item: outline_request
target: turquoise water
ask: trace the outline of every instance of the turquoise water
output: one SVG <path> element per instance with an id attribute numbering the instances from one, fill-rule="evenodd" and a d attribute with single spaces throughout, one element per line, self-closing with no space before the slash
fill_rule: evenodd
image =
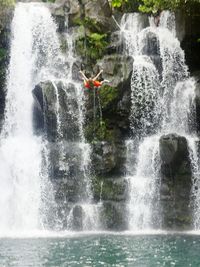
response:
<path id="1" fill-rule="evenodd" d="M 142 236 L 108 235 L 105 234 L 101 235 L 89 235 L 60 238 L 38 238 L 14 239 L 10 238 L 0 239 L 0 267 L 15 266 L 13 267 L 32 266 L 36 267 L 41 266 L 53 267 L 60 266 L 81 266 L 85 267 L 92 266 L 117 266 L 154 267 L 159 266 L 196 267 L 200 266 L 200 236 L 178 235 L 154 235 Z"/>

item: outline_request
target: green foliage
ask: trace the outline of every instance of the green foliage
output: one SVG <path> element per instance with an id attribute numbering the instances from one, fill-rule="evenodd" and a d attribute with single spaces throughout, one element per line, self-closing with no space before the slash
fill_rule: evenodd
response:
<path id="1" fill-rule="evenodd" d="M 110 129 L 109 126 L 108 120 L 101 120 L 100 122 L 99 118 L 96 118 L 95 121 L 90 120 L 92 121 L 87 122 L 87 124 L 84 130 L 85 130 L 85 136 L 88 142 L 95 142 L 100 140 L 101 141 L 106 141 L 104 140 L 110 141 L 112 142 L 114 138 L 114 133 L 113 129 Z"/>
<path id="2" fill-rule="evenodd" d="M 156 14 L 161 11 L 164 10 L 171 10 L 173 11 L 179 8 L 183 8 L 183 9 L 196 2 L 196 3 L 200 3 L 200 1 L 198 0 L 142 0 L 143 3 L 139 6 L 139 11 L 146 13 L 149 13 Z"/>
<path id="3" fill-rule="evenodd" d="M 103 85 L 105 86 L 102 86 L 99 92 L 99 94 L 101 101 L 102 108 L 104 109 L 110 106 L 113 102 L 114 101 L 118 98 L 118 93 L 117 88 L 112 87 L 108 85 Z"/>
<path id="4" fill-rule="evenodd" d="M 89 54 L 90 58 L 95 59 L 97 59 L 101 58 L 104 53 L 105 49 L 108 44 L 107 39 L 107 34 L 92 33 L 87 37 L 87 41 L 89 49 Z"/>
<path id="5" fill-rule="evenodd" d="M 83 26 L 87 29 L 92 32 L 96 32 L 100 33 L 101 31 L 101 29 L 97 21 L 89 17 L 85 17 L 83 18 L 77 18 L 72 22 L 76 25 Z"/>
<path id="6" fill-rule="evenodd" d="M 128 0 L 112 0 L 112 6 L 116 8 L 118 8 L 122 6 L 123 4 L 128 2 Z"/>
<path id="7" fill-rule="evenodd" d="M 102 57 L 105 51 L 108 44 L 107 38 L 107 34 L 93 33 L 89 33 L 84 37 L 82 37 L 77 41 L 76 46 L 78 51 L 81 56 L 86 57 L 89 61 L 94 62 Z"/>
<path id="8" fill-rule="evenodd" d="M 0 9 L 2 8 L 11 7 L 9 6 L 14 6 L 15 2 L 15 0 L 0 0 Z"/>
<path id="9" fill-rule="evenodd" d="M 113 7 L 121 10 L 122 11 L 126 12 L 137 11 L 140 3 L 141 3 L 141 0 L 112 0 L 111 4 L 112 6 Z"/>
<path id="10" fill-rule="evenodd" d="M 200 3 L 200 0 L 112 0 L 112 6 L 115 8 L 119 8 L 126 11 L 136 11 L 137 6 L 139 10 L 140 11 L 144 13 L 149 13 L 156 14 L 161 11 L 164 10 L 175 10 L 178 8 L 188 8 L 188 6 L 194 3 Z"/>
<path id="11" fill-rule="evenodd" d="M 6 58 L 7 54 L 7 50 L 3 48 L 0 48 L 0 61 Z"/>
<path id="12" fill-rule="evenodd" d="M 88 18 L 90 17 L 86 17 L 82 19 L 79 18 L 74 21 L 74 24 L 79 25 L 80 32 L 82 32 L 82 33 L 77 41 L 76 39 L 76 50 L 83 58 L 87 58 L 87 59 L 90 63 L 94 63 L 103 56 L 104 53 L 108 44 L 108 37 L 107 33 L 103 32 L 98 22 L 94 19 Z"/>
<path id="13" fill-rule="evenodd" d="M 182 1 L 183 0 L 142 0 L 143 4 L 141 6 L 140 4 L 139 10 L 142 12 L 147 13 L 151 13 L 155 14 L 162 10 L 166 10 L 166 9 L 170 10 L 174 10 L 179 7 Z"/>

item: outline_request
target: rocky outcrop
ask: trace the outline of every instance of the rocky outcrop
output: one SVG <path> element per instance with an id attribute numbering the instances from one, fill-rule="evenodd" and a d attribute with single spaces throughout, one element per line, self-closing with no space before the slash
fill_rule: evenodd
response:
<path id="1" fill-rule="evenodd" d="M 60 32 L 61 30 L 62 32 L 65 26 L 64 22 L 68 22 L 70 27 L 71 26 L 76 26 L 82 19 L 86 18 L 92 21 L 95 21 L 96 26 L 102 31 L 106 31 L 113 29 L 115 25 L 111 18 L 112 13 L 111 10 L 110 6 L 107 0 L 98 0 L 100 1 L 94 0 L 91 1 L 87 0 L 79 0 L 81 1 L 76 0 L 72 1 L 66 0 L 57 0 L 54 4 L 50 4 L 51 12 L 52 14 L 55 18 L 58 23 Z"/>
<path id="2" fill-rule="evenodd" d="M 192 187 L 192 179 L 188 147 L 186 138 L 175 134 L 168 134 L 170 135 L 165 135 L 160 138 L 160 146 L 161 168 L 161 174 L 162 176 L 160 192 L 160 203 L 162 212 L 163 224 L 163 229 L 170 229 L 179 230 L 190 229 L 192 225 L 192 215 L 191 202 L 190 195 Z"/>
<path id="3" fill-rule="evenodd" d="M 133 58 L 121 54 L 121 45 L 120 32 L 113 20 L 111 9 L 107 0 L 58 0 L 53 4 L 47 3 L 58 25 L 58 33 L 62 43 L 61 48 L 65 53 L 67 50 L 66 33 L 74 33 L 74 44 L 78 57 L 73 67 L 73 78 L 77 80 L 79 68 L 84 68 L 89 73 L 97 73 L 100 68 L 104 70 L 101 78 L 111 81 L 102 86 L 100 90 L 85 90 L 85 100 L 86 109 L 84 130 L 85 138 L 90 145 L 91 153 L 91 167 L 90 171 L 94 203 L 98 202 L 102 205 L 101 212 L 101 219 L 104 229 L 122 230 L 127 229 L 126 206 L 128 194 L 128 186 L 127 181 L 124 177 L 125 171 L 126 149 L 125 141 L 130 134 L 130 124 L 129 117 L 131 102 L 130 82 L 132 73 Z M 76 89 L 72 83 L 54 82 L 47 81 L 39 84 L 33 89 L 34 105 L 34 127 L 36 134 L 45 134 L 47 138 L 50 164 L 49 169 L 49 177 L 53 181 L 56 202 L 60 208 L 59 213 L 64 225 L 67 225 L 66 215 L 72 207 L 74 229 L 79 231 L 82 227 L 83 209 L 78 203 L 84 195 L 85 182 L 81 164 L 83 160 L 82 155 L 84 147 L 79 144 L 80 136 L 77 96 Z M 163 216 L 163 228 L 172 229 L 188 229 L 191 225 L 190 193 L 192 184 L 191 172 L 187 140 L 183 137 L 173 134 L 161 136 L 160 143 L 161 171 L 160 203 Z M 186 50 L 186 58 L 192 69 L 197 69 L 199 65 L 197 54 L 199 47 L 197 25 L 198 18 L 193 18 L 192 22 L 195 26 L 189 29 L 189 21 L 185 18 L 185 28 L 181 29 L 181 33 L 179 37 L 182 41 L 182 45 Z M 8 59 L 7 55 L 8 43 L 10 33 L 9 22 L 0 23 L 0 93 L 0 114 L 3 115 L 5 91 L 4 89 L 5 67 Z M 147 31 L 147 41 L 141 49 L 142 53 L 151 57 L 161 74 L 162 66 L 159 54 L 159 45 L 155 33 Z M 200 127 L 200 90 L 198 85 L 196 92 L 197 114 L 198 127 Z"/>
<path id="4" fill-rule="evenodd" d="M 190 71 L 196 71 L 200 69 L 200 64 L 199 60 L 197 56 L 200 52 L 200 41 L 199 43 L 200 30 L 199 26 L 200 22 L 200 5 L 198 1 L 192 1 L 191 3 L 189 2 L 186 10 L 184 10 L 177 12 L 176 19 L 177 29 L 179 40 L 181 41 L 181 45 L 185 52 L 186 62 L 190 69 Z"/>
<path id="5" fill-rule="evenodd" d="M 162 61 L 160 55 L 160 46 L 158 38 L 155 32 L 151 31 L 150 32 L 149 29 L 144 33 L 143 39 L 144 38 L 143 42 L 142 43 L 143 47 L 141 49 L 143 55 L 145 55 L 149 56 L 154 64 L 160 75 L 162 74 Z"/>
<path id="6" fill-rule="evenodd" d="M 62 82 L 54 83 L 47 81 L 41 83 L 37 85 L 33 91 L 34 98 L 36 99 L 35 104 L 35 110 L 37 110 L 34 115 L 35 115 L 35 122 L 36 128 L 40 127 L 40 126 L 44 127 L 48 140 L 54 142 L 61 139 L 75 141 L 79 138 L 78 119 L 78 105 L 77 100 L 76 89 L 74 85 L 70 83 L 64 85 Z M 70 128 L 70 131 L 67 130 Z"/>
<path id="7" fill-rule="evenodd" d="M 103 204 L 103 211 L 101 215 L 102 217 L 103 225 L 104 229 L 111 230 L 122 231 L 127 229 L 127 221 L 126 214 L 127 216 L 126 206 L 125 202 L 119 203 L 120 202 L 110 201 L 105 201 Z"/>
<path id="8" fill-rule="evenodd" d="M 11 22 L 13 14 L 13 8 L 4 8 L 2 7 L 0 11 L 0 130 L 4 115 L 5 102 L 6 88 L 5 84 L 6 78 L 6 71 L 8 67 L 9 55 L 9 44 L 11 33 Z"/>
<path id="9" fill-rule="evenodd" d="M 196 125 L 198 134 L 200 137 L 200 71 L 193 73 L 193 75 L 195 79 L 196 83 L 195 96 L 196 112 Z"/>
<path id="10" fill-rule="evenodd" d="M 114 54 L 115 55 L 105 56 L 102 60 L 98 60 L 97 67 L 104 70 L 103 74 L 103 78 L 107 79 L 110 81 L 108 85 L 102 86 L 101 90 L 95 93 L 95 96 L 89 89 L 86 93 L 87 95 L 85 129 L 85 135 L 88 141 L 92 143 L 92 152 L 93 171 L 98 175 L 107 175 L 111 173 L 122 173 L 126 150 L 124 142 L 130 131 L 129 120 L 130 104 L 130 79 L 133 61 L 131 57 Z"/>

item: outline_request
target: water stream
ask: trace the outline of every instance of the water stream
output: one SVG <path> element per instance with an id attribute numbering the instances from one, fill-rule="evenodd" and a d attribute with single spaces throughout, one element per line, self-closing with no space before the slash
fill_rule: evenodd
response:
<path id="1" fill-rule="evenodd" d="M 33 126 L 33 100 L 32 91 L 37 84 L 47 81 L 52 83 L 56 97 L 55 110 L 57 125 L 57 141 L 60 147 L 59 156 L 59 162 L 60 168 L 67 169 L 67 163 L 62 160 L 73 151 L 80 157 L 79 176 L 73 179 L 81 179 L 81 184 L 82 188 L 77 205 L 82 209 L 83 230 L 92 230 L 96 229 L 98 222 L 98 205 L 92 204 L 92 195 L 89 175 L 90 155 L 90 147 L 86 142 L 83 135 L 84 109 L 84 95 L 79 83 L 72 79 L 72 67 L 75 60 L 73 49 L 73 40 L 71 35 L 66 32 L 66 37 L 68 44 L 68 52 L 66 58 L 61 52 L 59 39 L 57 33 L 57 27 L 50 13 L 49 9 L 42 4 L 38 3 L 18 3 L 16 6 L 12 26 L 12 36 L 10 62 L 7 80 L 7 89 L 5 115 L 5 119 L 2 133 L 0 139 L 0 157 L 1 177 L 0 200 L 0 228 L 2 233 L 9 232 L 33 231 L 46 229 L 57 230 L 63 228 L 70 230 L 74 227 L 70 225 L 63 225 L 59 218 L 57 205 L 54 198 L 54 187 L 49 178 L 50 163 L 49 152 L 49 145 L 44 135 L 35 136 Z M 61 108 L 61 91 L 65 93 L 68 103 L 69 116 L 74 116 L 78 131 L 72 141 L 64 138 Z M 77 203 L 73 203 L 69 212 L 63 215 L 70 217 Z M 74 100 L 78 108 L 74 114 Z M 62 83 L 62 89 L 57 85 Z M 67 141 L 68 145 L 63 148 Z M 44 120 L 46 119 L 44 109 Z M 67 130 L 70 131 L 70 124 Z M 73 89 L 68 91 L 69 87 Z M 69 176 L 68 179 L 74 178 Z M 73 145 L 76 149 L 72 149 Z M 67 221 L 71 221 L 68 217 Z M 49 217 L 51 221 L 49 224 Z"/>
<path id="2" fill-rule="evenodd" d="M 195 105 L 195 81 L 189 75 L 188 68 L 185 63 L 184 53 L 180 46 L 180 43 L 176 37 L 175 18 L 174 14 L 167 11 L 161 14 L 159 25 L 160 26 L 156 27 L 151 17 L 148 25 L 146 16 L 137 14 L 127 14 L 122 18 L 121 27 L 121 33 L 124 43 L 124 53 L 130 55 L 134 58 L 131 88 L 131 97 L 132 105 L 130 119 L 132 131 L 132 138 L 127 142 L 128 146 L 127 153 L 127 178 L 130 185 L 128 207 L 128 214 L 129 229 L 135 231 L 141 229 L 157 229 L 162 227 L 162 217 L 159 205 L 161 176 L 160 171 L 159 140 L 163 134 L 175 133 L 186 138 L 190 157 L 193 179 L 194 183 L 192 193 L 195 203 L 194 212 L 194 227 L 198 229 L 199 221 L 199 194 L 194 189 L 199 180 L 198 158 L 196 141 L 198 140 L 196 135 L 194 123 Z"/>

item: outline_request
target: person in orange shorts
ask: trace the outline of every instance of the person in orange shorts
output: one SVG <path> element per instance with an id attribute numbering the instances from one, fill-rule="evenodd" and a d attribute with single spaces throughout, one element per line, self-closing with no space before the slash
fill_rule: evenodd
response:
<path id="1" fill-rule="evenodd" d="M 102 86 L 103 83 L 107 83 L 110 81 L 106 80 L 100 81 L 98 79 L 101 74 L 103 71 L 102 69 L 96 76 L 92 78 L 91 76 L 90 78 L 86 77 L 86 75 L 82 72 L 84 71 L 79 71 L 82 76 L 84 82 L 84 86 L 89 89 L 91 89 L 95 87 L 98 88 L 101 86 Z"/>

